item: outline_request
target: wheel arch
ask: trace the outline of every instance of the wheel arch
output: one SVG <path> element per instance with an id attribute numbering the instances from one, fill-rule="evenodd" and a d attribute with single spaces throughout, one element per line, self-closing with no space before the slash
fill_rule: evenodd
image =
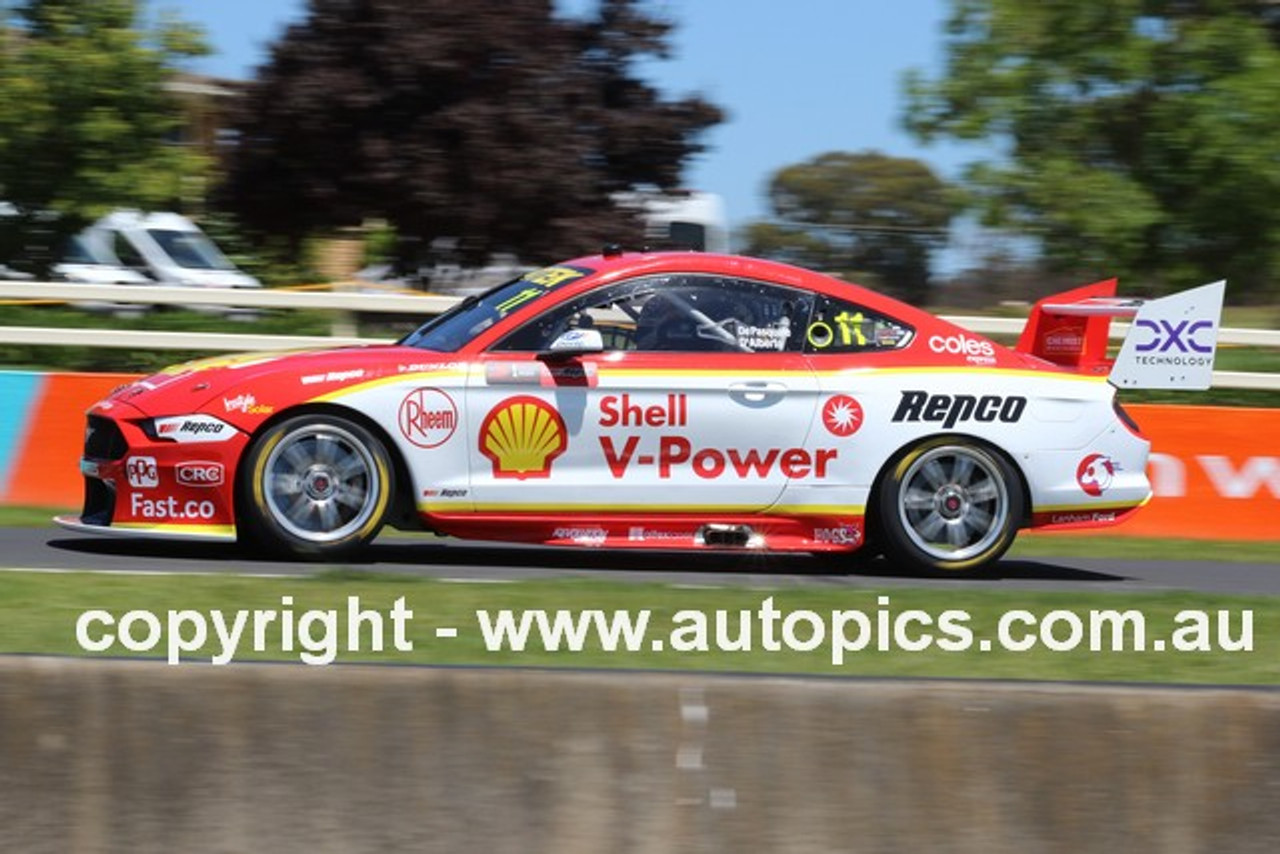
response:
<path id="1" fill-rule="evenodd" d="M 352 421 L 368 431 L 379 441 L 387 453 L 392 465 L 393 488 L 392 501 L 386 516 L 387 522 L 396 527 L 415 525 L 421 527 L 416 511 L 415 486 L 400 448 L 381 425 L 365 414 L 353 408 L 333 403 L 304 403 L 272 414 L 253 431 L 246 446 L 246 452 L 267 431 L 279 423 L 301 415 L 313 414 L 337 417 Z M 243 456 L 237 463 L 232 512 L 238 523 L 245 496 L 243 492 L 247 485 L 240 466 Z"/>
<path id="2" fill-rule="evenodd" d="M 874 478 L 865 505 L 866 525 L 869 535 L 875 537 L 880 535 L 879 498 L 884 481 L 905 456 L 925 443 L 958 441 L 971 443 L 1001 458 L 1017 476 L 1022 500 L 1022 518 L 1018 520 L 1018 529 L 1028 528 L 1032 515 L 1032 507 L 1030 487 L 1026 474 L 1016 458 L 1003 448 L 980 436 L 968 433 L 949 432 L 929 434 L 917 437 L 901 445 L 887 457 Z"/>

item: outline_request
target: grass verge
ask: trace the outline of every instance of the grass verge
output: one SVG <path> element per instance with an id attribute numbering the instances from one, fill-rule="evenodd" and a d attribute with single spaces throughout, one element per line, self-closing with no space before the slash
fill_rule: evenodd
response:
<path id="1" fill-rule="evenodd" d="M 294 579 L 217 576 L 112 576 L 90 573 L 56 575 L 22 572 L 0 572 L 0 653 L 85 654 L 76 641 L 76 625 L 83 612 L 100 608 L 119 620 L 129 611 L 146 610 L 157 616 L 161 628 L 156 649 L 137 654 L 165 658 L 170 611 L 191 610 L 212 626 L 212 612 L 291 611 L 292 628 L 282 628 L 283 616 L 263 625 L 263 648 L 255 652 L 251 616 L 234 660 L 300 661 L 304 650 L 323 658 L 329 650 L 339 662 L 580 667 L 838 675 L 1081 680 L 1157 683 L 1280 684 L 1280 597 L 1240 597 L 1184 593 L 1120 594 L 938 589 L 855 589 L 823 587 L 779 590 L 707 587 L 695 589 L 658 584 L 569 579 L 479 585 L 345 571 Z M 577 616 L 597 610 L 610 619 L 616 610 L 648 614 L 648 631 L 636 652 L 610 652 L 590 641 L 582 652 L 548 651 L 540 640 L 521 650 L 487 651 L 481 613 L 493 620 L 500 609 L 510 609 L 517 619 L 529 609 L 564 609 Z M 995 641 L 1001 614 L 1018 608 L 1043 621 L 1054 621 L 1052 637 L 1066 641 L 1076 619 L 1084 626 L 1084 648 L 1056 653 L 1038 641 L 1030 651 L 981 650 L 982 639 Z M 1109 652 L 1113 631 L 1102 632 L 1102 651 L 1088 651 L 1093 613 L 1127 611 L 1142 614 L 1146 651 Z M 349 647 L 346 627 L 353 596 L 357 608 L 381 613 L 384 652 L 373 651 L 373 634 L 368 621 Z M 790 638 L 812 649 L 769 651 L 764 633 L 766 601 L 778 612 L 770 629 L 774 640 Z M 395 651 L 391 610 L 399 598 L 413 615 L 405 620 L 408 650 Z M 958 637 L 958 624 L 972 632 L 967 651 L 945 652 L 936 641 Z M 208 642 L 182 659 L 208 662 L 221 648 L 211 627 Z M 865 650 L 847 652 L 835 663 L 833 640 L 868 641 Z M 903 647 L 929 633 L 936 640 L 926 651 L 905 651 Z M 1240 642 L 1250 636 L 1252 651 L 1226 651 L 1222 639 Z M 1199 641 L 1204 651 L 1174 651 L 1175 639 Z M 1207 614 L 1202 633 L 1183 613 L 1191 608 Z M 1029 623 L 1013 625 L 1015 640 L 1035 639 Z M 195 638 L 195 616 L 178 620 L 184 637 Z M 943 629 L 943 612 L 967 614 L 962 622 Z M 1136 644 L 1132 625 L 1122 633 L 1131 650 Z M 1157 638 L 1169 644 L 1165 651 L 1151 651 Z M 438 629 L 456 629 L 456 637 L 439 637 Z M 132 654 L 116 645 L 107 652 L 115 656 Z M 145 639 L 145 624 L 137 623 L 135 637 Z M 97 624 L 90 635 L 98 638 L 107 629 Z M 931 615 L 932 627 L 919 621 L 920 613 Z"/>
<path id="2" fill-rule="evenodd" d="M 1248 541 L 1173 539 L 1098 535 L 1087 532 L 1063 533 L 1038 533 L 1022 532 L 1007 555 L 1016 558 L 1051 557 L 1072 557 L 1170 561 L 1193 560 L 1246 563 L 1276 563 L 1280 572 L 1280 541 Z"/>

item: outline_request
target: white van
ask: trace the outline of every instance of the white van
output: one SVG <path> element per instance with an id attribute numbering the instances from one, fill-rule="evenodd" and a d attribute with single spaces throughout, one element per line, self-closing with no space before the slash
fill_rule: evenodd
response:
<path id="1" fill-rule="evenodd" d="M 56 278 L 71 282 L 89 284 L 122 284 L 153 285 L 157 283 L 148 276 L 123 264 L 105 241 L 91 239 L 82 234 L 69 238 L 61 261 L 51 269 Z"/>
<path id="2" fill-rule="evenodd" d="M 81 233 L 80 240 L 118 258 L 127 267 L 146 275 L 158 283 L 167 285 L 201 287 L 260 288 L 260 281 L 238 269 L 194 222 L 179 214 L 166 212 L 146 213 L 129 210 L 119 210 L 107 215 Z"/>

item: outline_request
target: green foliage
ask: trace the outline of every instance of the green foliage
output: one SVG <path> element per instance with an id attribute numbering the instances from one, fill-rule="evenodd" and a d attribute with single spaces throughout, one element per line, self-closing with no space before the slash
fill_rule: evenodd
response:
<path id="1" fill-rule="evenodd" d="M 170 17 L 150 29 L 141 28 L 141 0 L 32 0 L 0 6 L 0 197 L 18 209 L 19 215 L 6 218 L 9 255 L 0 260 L 52 262 L 64 237 L 115 207 L 176 208 L 201 182 L 207 165 L 199 155 L 169 143 L 179 121 L 179 112 L 163 86 L 182 59 L 206 51 L 198 31 Z"/>
<path id="2" fill-rule="evenodd" d="M 217 200 L 258 233 L 285 237 L 296 252 L 307 236 L 380 218 L 395 228 L 398 255 L 408 268 L 441 260 L 430 255 L 446 242 L 463 263 L 482 264 L 494 253 L 513 253 L 534 263 L 582 254 L 610 241 L 641 243 L 642 229 L 633 213 L 617 209 L 614 194 L 639 187 L 675 188 L 685 160 L 703 149 L 697 138 L 720 119 L 720 110 L 700 98 L 666 99 L 633 72 L 638 60 L 665 56 L 669 23 L 642 11 L 638 0 L 603 0 L 584 18 L 559 18 L 547 0 L 365 0 L 311 0 L 306 17 L 273 45 L 270 59 L 246 93 L 237 127 L 240 136 Z"/>
<path id="3" fill-rule="evenodd" d="M 769 197 L 775 221 L 753 223 L 747 228 L 747 254 L 773 258 L 843 276 L 869 286 L 877 287 L 919 304 L 927 300 L 930 251 L 945 242 L 946 231 L 957 204 L 951 190 L 921 162 L 871 152 L 855 153 L 833 152 L 781 169 L 771 179 Z"/>
<path id="4" fill-rule="evenodd" d="M 303 251 L 294 253 L 292 245 L 287 239 L 262 235 L 256 240 L 250 239 L 236 217 L 226 212 L 214 211 L 200 216 L 200 227 L 239 269 L 257 278 L 267 286 L 280 286 L 319 283 L 324 280 L 312 262 L 309 242 L 303 244 Z"/>
<path id="5" fill-rule="evenodd" d="M 917 72 L 907 75 L 908 127 L 924 142 L 943 137 L 994 142 L 1008 155 L 1002 161 L 975 165 L 967 175 L 984 222 L 1040 238 L 1046 257 L 1056 268 L 1115 274 L 1160 291 L 1227 276 L 1232 296 L 1273 294 L 1280 257 L 1280 164 L 1274 141 L 1280 134 L 1280 55 L 1269 5 L 1249 0 L 1215 0 L 1193 3 L 1158 3 L 1151 0 L 1080 0 L 1070 3 L 1035 0 L 955 0 L 947 29 L 947 68 L 941 79 L 929 80 Z"/>

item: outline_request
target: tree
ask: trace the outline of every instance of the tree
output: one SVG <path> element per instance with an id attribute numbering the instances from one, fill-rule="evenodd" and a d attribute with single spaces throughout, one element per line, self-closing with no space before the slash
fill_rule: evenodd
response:
<path id="1" fill-rule="evenodd" d="M 1272 289 L 1280 259 L 1280 162 L 1274 141 L 1280 137 L 1280 53 L 1275 4 L 1258 0 L 1082 0 L 1070 3 L 1035 0 L 956 0 L 947 28 L 947 66 L 941 80 L 927 80 L 917 72 L 908 77 L 908 125 L 922 141 L 943 137 L 994 142 L 1007 155 L 1000 161 L 974 164 L 965 175 L 985 222 L 1039 237 L 1048 261 L 1056 267 L 1134 277 L 1157 291 L 1227 276 L 1234 294 Z"/>
<path id="2" fill-rule="evenodd" d="M 0 241 L 0 259 L 40 271 L 56 258 L 63 238 L 114 207 L 171 207 L 184 197 L 183 181 L 199 180 L 205 165 L 201 158 L 169 142 L 179 122 L 179 111 L 163 88 L 182 59 L 202 53 L 205 47 L 197 31 L 170 17 L 151 28 L 141 27 L 142 4 L 137 0 L 32 0 L 0 4 L 0 198 L 16 210 L 2 219 L 6 240 Z"/>
<path id="3" fill-rule="evenodd" d="M 295 244 L 316 231 L 382 218 L 420 248 L 446 237 L 466 261 L 476 264 L 495 252 L 514 252 L 526 259 L 551 259 L 592 250 L 607 241 L 640 242 L 634 215 L 616 208 L 614 194 L 644 185 L 668 189 L 678 184 L 683 162 L 703 149 L 696 137 L 721 119 L 719 110 L 697 97 L 668 101 L 634 74 L 637 59 L 664 56 L 670 24 L 642 13 L 636 0 L 605 0 L 590 19 L 556 18 L 551 0 L 310 0 L 306 19 L 285 32 L 247 94 L 221 198 L 243 223 L 261 232 L 289 234 Z"/>
<path id="4" fill-rule="evenodd" d="M 774 220 L 750 224 L 747 230 L 747 252 L 822 270 L 882 288 L 919 304 L 928 299 L 930 252 L 944 243 L 955 205 L 948 187 L 920 161 L 892 157 L 875 152 L 851 153 L 835 152 L 783 168 L 771 178 L 769 196 Z"/>

